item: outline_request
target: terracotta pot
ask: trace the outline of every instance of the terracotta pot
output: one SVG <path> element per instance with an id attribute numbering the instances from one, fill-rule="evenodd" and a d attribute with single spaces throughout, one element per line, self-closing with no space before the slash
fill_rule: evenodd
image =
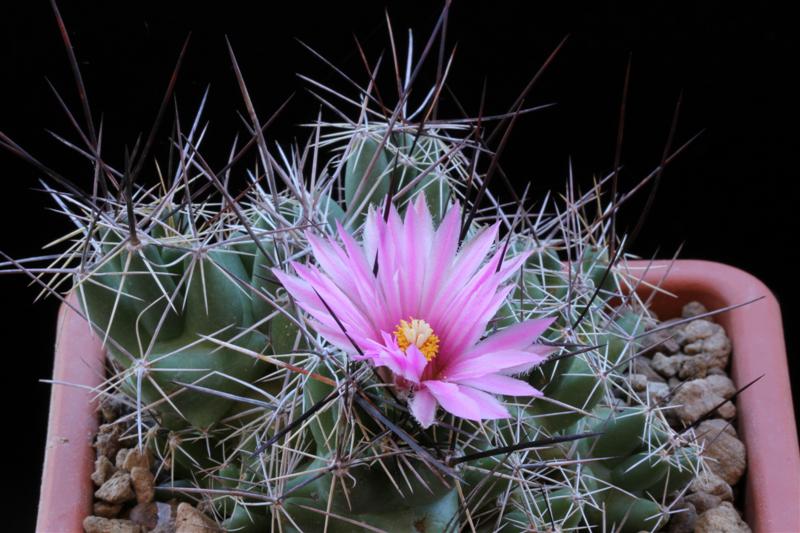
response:
<path id="1" fill-rule="evenodd" d="M 752 275 L 731 266 L 707 261 L 678 260 L 669 268 L 669 262 L 656 262 L 643 278 L 649 283 L 658 284 L 667 272 L 661 287 L 678 297 L 658 293 L 653 300 L 653 308 L 661 318 L 677 317 L 685 303 L 696 300 L 713 309 L 739 304 L 763 297 L 758 301 L 716 316 L 715 320 L 724 327 L 732 342 L 731 376 L 738 389 L 763 375 L 761 379 L 737 398 L 737 430 L 747 449 L 747 469 L 745 483 L 745 520 L 757 533 L 800 533 L 800 455 L 779 303 L 766 285 Z M 630 273 L 645 272 L 647 262 L 634 262 Z M 651 292 L 645 288 L 638 291 L 645 294 Z"/>
<path id="2" fill-rule="evenodd" d="M 58 316 L 53 375 L 54 382 L 66 384 L 52 386 L 46 445 L 37 521 L 37 532 L 48 533 L 83 532 L 82 520 L 92 511 L 92 499 L 95 488 L 89 477 L 94 468 L 95 452 L 91 445 L 98 426 L 95 395 L 90 389 L 100 384 L 104 378 L 105 356 L 101 341 L 94 335 L 86 321 L 66 305 L 62 305 Z M 74 305 L 78 304 L 74 295 L 68 299 Z M 86 388 L 74 386 L 80 384 Z"/>
<path id="3" fill-rule="evenodd" d="M 724 326 L 733 343 L 732 377 L 737 386 L 741 386 L 764 374 L 763 378 L 737 399 L 739 433 L 747 445 L 748 466 L 745 495 L 745 519 L 758 533 L 800 532 L 800 458 L 779 306 L 767 287 L 753 276 L 730 266 L 705 261 L 679 260 L 673 264 L 661 286 L 678 297 L 659 294 L 653 300 L 653 308 L 663 318 L 678 316 L 682 305 L 691 300 L 701 301 L 711 309 L 742 303 L 762 296 L 759 301 L 718 316 L 716 320 Z M 90 443 L 98 425 L 93 394 L 87 390 L 103 380 L 104 355 L 99 340 L 91 333 L 87 323 L 73 311 L 63 306 L 59 316 L 54 368 L 54 381 L 85 385 L 86 389 L 61 385 L 52 387 L 48 434 L 37 526 L 39 532 L 82 531 L 81 520 L 91 512 L 93 487 L 89 478 L 95 455 Z M 668 262 L 657 262 L 645 273 L 645 263 L 633 262 L 632 273 L 641 272 L 649 284 L 659 283 L 667 270 Z M 643 286 L 639 291 L 646 295 L 652 290 Z"/>

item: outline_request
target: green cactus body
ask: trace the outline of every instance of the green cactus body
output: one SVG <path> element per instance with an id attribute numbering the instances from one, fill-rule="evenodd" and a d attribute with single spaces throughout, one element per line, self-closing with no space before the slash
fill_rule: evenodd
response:
<path id="1" fill-rule="evenodd" d="M 81 304 L 100 335 L 106 339 L 109 355 L 124 368 L 132 368 L 133 376 L 128 381 L 128 388 L 146 405 L 163 399 L 164 395 L 175 395 L 156 407 L 166 427 L 178 428 L 186 424 L 199 428 L 207 428 L 222 417 L 233 406 L 231 400 L 182 389 L 182 383 L 196 384 L 209 389 L 235 394 L 243 393 L 243 387 L 228 377 L 252 382 L 265 372 L 265 365 L 248 356 L 203 337 L 210 337 L 258 353 L 263 351 L 269 341 L 260 332 L 246 330 L 255 320 L 250 298 L 240 283 L 251 279 L 238 253 L 216 249 L 184 257 L 180 264 L 184 279 L 181 287 L 170 274 L 161 258 L 163 250 L 156 244 L 146 244 L 130 250 L 125 247 L 85 278 L 78 287 Z"/>
<path id="2" fill-rule="evenodd" d="M 393 133 L 379 152 L 380 141 L 370 136 L 357 141 L 346 163 L 344 180 L 345 200 L 349 215 L 358 220 L 363 220 L 364 207 L 373 206 L 381 206 L 390 190 L 392 179 L 396 184 L 396 192 L 400 192 L 413 183 L 410 190 L 395 197 L 396 203 L 402 203 L 418 194 L 424 194 L 436 219 L 441 219 L 451 193 L 448 181 L 434 170 L 428 171 L 443 154 L 444 147 L 438 145 L 436 140 L 425 137 L 415 139 L 413 135 Z M 427 173 L 422 177 L 417 179 L 423 172 Z"/>
<path id="3" fill-rule="evenodd" d="M 581 354 L 572 359 L 555 385 L 544 389 L 547 396 L 562 403 L 584 411 L 590 411 L 600 400 L 604 393 L 603 383 L 599 381 L 598 370 L 590 364 L 587 355 Z M 577 412 L 564 412 L 566 407 L 541 401 L 533 404 L 528 410 L 545 427 L 550 431 L 561 430 L 573 424 L 584 416 Z M 600 369 L 609 369 L 617 365 L 624 354 L 632 352 L 627 342 L 616 333 L 602 334 L 603 346 L 594 353 L 597 358 L 596 365 L 601 365 Z M 635 315 L 629 314 L 621 316 L 616 322 L 617 326 L 628 335 L 634 336 L 641 328 Z"/>
<path id="4" fill-rule="evenodd" d="M 269 530 L 269 520 L 263 506 L 248 506 L 237 503 L 229 517 L 222 524 L 225 531 L 236 533 L 262 533 Z"/>
<path id="5" fill-rule="evenodd" d="M 608 458 L 603 461 L 604 465 L 612 466 L 623 460 L 626 456 L 638 449 L 642 443 L 642 439 L 647 421 L 646 411 L 642 408 L 631 407 L 615 412 L 610 409 L 598 409 L 594 412 L 598 417 L 596 423 L 591 427 L 591 431 L 602 433 L 596 439 L 581 441 L 588 451 L 587 455 L 599 458 Z"/>
<path id="6" fill-rule="evenodd" d="M 595 510 L 589 511 L 592 521 L 609 531 L 613 530 L 622 533 L 636 533 L 642 531 L 656 531 L 662 527 L 665 522 L 664 514 L 660 506 L 652 500 L 645 498 L 635 497 L 620 491 L 613 489 L 606 492 L 602 501 L 602 512 Z"/>
<path id="7" fill-rule="evenodd" d="M 403 504 L 395 505 L 390 512 L 377 512 L 365 513 L 345 512 L 341 514 L 331 511 L 334 516 L 329 517 L 327 530 L 336 533 L 375 531 L 375 528 L 392 533 L 454 533 L 458 531 L 458 497 L 454 489 L 439 498 L 414 505 Z M 288 498 L 284 504 L 284 509 L 292 519 L 282 518 L 284 526 L 290 531 L 322 531 L 325 527 L 326 508 L 324 503 L 314 499 Z M 372 495 L 376 501 L 381 498 L 381 493 Z M 300 529 L 292 527 L 291 522 L 295 523 Z M 372 529 L 359 526 L 364 523 Z"/>
<path id="8" fill-rule="evenodd" d="M 591 280 L 593 289 L 600 288 L 600 293 L 605 300 L 609 295 L 617 293 L 618 290 L 615 275 L 605 272 L 610 268 L 607 250 L 594 247 L 587 247 L 584 251 L 581 261 L 581 267 L 584 271 L 585 279 Z"/>
<path id="9" fill-rule="evenodd" d="M 344 182 L 345 186 L 345 202 L 351 214 L 363 204 L 368 205 L 376 205 L 389 193 L 390 181 L 389 156 L 383 148 L 379 152 L 380 142 L 368 137 L 357 143 L 346 165 Z M 375 160 L 370 169 L 370 163 Z"/>

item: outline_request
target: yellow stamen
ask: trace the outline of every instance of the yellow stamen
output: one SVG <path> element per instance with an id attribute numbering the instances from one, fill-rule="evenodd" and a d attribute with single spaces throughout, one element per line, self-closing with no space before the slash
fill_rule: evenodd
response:
<path id="1" fill-rule="evenodd" d="M 399 347 L 404 351 L 411 345 L 414 344 L 429 362 L 436 357 L 439 347 L 439 338 L 435 335 L 431 326 L 424 320 L 409 318 L 409 321 L 401 320 L 394 333 Z"/>

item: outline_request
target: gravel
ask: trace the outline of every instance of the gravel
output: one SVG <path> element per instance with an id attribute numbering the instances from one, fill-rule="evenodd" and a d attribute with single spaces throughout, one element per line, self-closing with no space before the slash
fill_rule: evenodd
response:
<path id="1" fill-rule="evenodd" d="M 650 346 L 648 352 L 637 360 L 633 369 L 632 382 L 637 390 L 646 389 L 638 395 L 650 405 L 662 405 L 668 421 L 675 429 L 693 431 L 698 443 L 702 447 L 706 468 L 697 479 L 693 481 L 682 498 L 673 507 L 674 513 L 664 530 L 670 533 L 709 532 L 745 533 L 751 530 L 741 518 L 741 512 L 735 508 L 736 496 L 741 490 L 738 486 L 746 470 L 746 446 L 739 438 L 731 422 L 736 416 L 736 406 L 730 400 L 736 393 L 735 385 L 727 373 L 732 347 L 724 328 L 709 318 L 698 318 L 687 323 L 653 333 L 646 338 L 645 344 Z M 690 302 L 683 307 L 682 318 L 690 318 L 707 313 L 706 307 L 699 302 Z M 647 379 L 646 387 L 641 382 L 643 377 Z"/>

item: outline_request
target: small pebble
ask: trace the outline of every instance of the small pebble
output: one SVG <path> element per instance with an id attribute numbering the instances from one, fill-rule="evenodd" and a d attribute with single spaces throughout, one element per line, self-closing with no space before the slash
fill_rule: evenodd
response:
<path id="1" fill-rule="evenodd" d="M 175 525 L 178 503 L 177 501 L 173 499 L 166 503 L 160 502 L 156 502 L 158 513 L 158 520 L 156 525 L 150 533 L 175 533 Z"/>
<path id="2" fill-rule="evenodd" d="M 658 406 L 666 404 L 670 394 L 670 389 L 667 384 L 658 382 L 649 382 L 647 385 L 647 393 L 648 405 L 653 406 Z"/>
<path id="3" fill-rule="evenodd" d="M 746 447 L 736 436 L 725 430 L 720 430 L 717 421 L 704 421 L 698 427 L 696 431 L 698 442 L 704 445 L 704 455 L 708 458 L 706 462 L 710 470 L 731 486 L 735 485 L 741 478 L 745 471 L 746 465 Z"/>
<path id="4" fill-rule="evenodd" d="M 722 405 L 716 410 L 716 414 L 722 418 L 727 420 L 731 420 L 736 417 L 737 410 L 735 406 L 732 402 L 728 401 Z"/>
<path id="5" fill-rule="evenodd" d="M 647 389 L 648 381 L 646 376 L 642 374 L 631 374 L 629 377 L 629 381 L 633 391 L 638 392 L 644 391 Z"/>
<path id="6" fill-rule="evenodd" d="M 662 329 L 649 334 L 643 341 L 643 345 L 651 347 L 646 351 L 650 353 L 659 351 L 669 353 L 669 354 L 676 353 L 680 350 L 680 345 L 677 333 L 679 332 L 679 330 L 671 329 Z M 662 326 L 668 322 L 664 322 L 658 326 Z"/>
<path id="7" fill-rule="evenodd" d="M 94 494 L 97 498 L 113 504 L 126 502 L 135 499 L 135 494 L 131 486 L 131 479 L 129 473 L 122 471 L 117 471 L 114 475 L 105 482 Z"/>
<path id="8" fill-rule="evenodd" d="M 713 384 L 707 379 L 696 379 L 691 381 L 687 381 L 675 389 L 672 399 L 670 403 L 675 407 L 672 412 L 683 425 L 687 426 L 693 423 L 712 412 L 716 407 L 724 401 L 724 398 L 717 395 Z"/>
<path id="9" fill-rule="evenodd" d="M 93 474 L 91 474 L 91 478 L 95 485 L 99 487 L 105 483 L 114 473 L 116 469 L 113 463 L 104 455 L 100 455 L 95 461 Z"/>
<path id="10" fill-rule="evenodd" d="M 678 377 L 683 380 L 689 380 L 701 378 L 705 378 L 708 370 L 708 366 L 704 357 L 688 357 L 682 363 L 678 372 Z"/>
<path id="11" fill-rule="evenodd" d="M 688 303 L 683 306 L 681 316 L 684 318 L 689 318 L 703 314 L 708 312 L 707 308 L 701 303 L 696 301 L 693 301 Z"/>
<path id="12" fill-rule="evenodd" d="M 726 368 L 730 359 L 731 349 L 732 348 L 730 340 L 721 326 L 713 324 L 716 328 L 714 332 L 711 336 L 684 345 L 682 349 L 684 353 L 702 358 L 705 362 L 708 368 L 718 368 L 722 369 Z"/>
<path id="13" fill-rule="evenodd" d="M 157 527 L 158 523 L 158 504 L 154 502 L 149 502 L 147 503 L 139 503 L 130 510 L 128 518 L 137 524 L 148 529 L 153 529 Z"/>
<path id="14" fill-rule="evenodd" d="M 648 381 L 655 381 L 665 383 L 665 379 L 657 372 L 653 369 L 651 360 L 645 357 L 638 357 L 634 360 L 633 367 L 634 372 L 644 375 Z"/>
<path id="15" fill-rule="evenodd" d="M 131 471 L 135 467 L 140 467 L 150 469 L 151 465 L 150 455 L 147 451 L 143 452 L 137 448 L 131 448 L 125 456 L 122 467 L 126 470 Z"/>
<path id="16" fill-rule="evenodd" d="M 218 533 L 220 530 L 218 526 L 199 510 L 187 503 L 183 502 L 178 505 L 175 524 L 176 526 L 175 533 Z"/>
<path id="17" fill-rule="evenodd" d="M 153 500 L 155 492 L 154 483 L 154 476 L 148 468 L 138 466 L 134 466 L 130 472 L 130 478 L 136 497 L 138 503 L 145 503 L 150 502 Z"/>
<path id="18" fill-rule="evenodd" d="M 107 502 L 101 501 L 96 501 L 93 505 L 93 514 L 100 517 L 107 518 L 114 518 L 118 516 L 122 508 L 122 504 L 111 504 Z"/>
<path id="19" fill-rule="evenodd" d="M 702 352 L 708 354 L 709 365 L 718 368 L 725 368 L 728 364 L 732 348 L 731 341 L 724 331 L 721 329 L 709 338 L 702 340 Z"/>
<path id="20" fill-rule="evenodd" d="M 705 319 L 698 319 L 690 322 L 683 328 L 684 335 L 686 344 L 690 344 L 695 342 L 712 336 L 719 326 Z"/>
<path id="21" fill-rule="evenodd" d="M 83 526 L 85 533 L 144 533 L 141 527 L 130 520 L 114 519 L 110 519 L 97 516 L 87 516 L 83 522 Z"/>
<path id="22" fill-rule="evenodd" d="M 129 470 L 124 468 L 125 460 L 127 456 L 130 451 L 128 448 L 122 448 L 118 450 L 118 451 L 115 457 L 115 465 L 117 469 L 122 469 Z"/>
<path id="23" fill-rule="evenodd" d="M 697 513 L 701 514 L 708 510 L 718 507 L 722 503 L 722 499 L 718 496 L 704 492 L 695 492 L 686 494 L 685 499 L 695 507 Z"/>
<path id="24" fill-rule="evenodd" d="M 718 476 L 712 472 L 702 472 L 697 478 L 693 480 L 690 486 L 690 491 L 695 492 L 704 492 L 720 498 L 721 501 L 733 501 L 733 492 L 731 486 Z"/>
<path id="25" fill-rule="evenodd" d="M 104 424 L 99 427 L 97 437 L 96 435 L 94 446 L 96 450 L 97 456 L 104 456 L 111 460 L 114 459 L 120 447 L 119 443 L 119 439 L 121 432 L 120 426 L 116 424 Z"/>
<path id="26" fill-rule="evenodd" d="M 743 520 L 732 504 L 728 502 L 724 502 L 719 506 L 703 513 L 698 517 L 695 528 L 695 533 L 751 533 L 751 529 Z"/>
<path id="27" fill-rule="evenodd" d="M 671 356 L 667 356 L 660 352 L 657 352 L 653 357 L 651 363 L 652 368 L 662 376 L 665 378 L 669 378 L 675 376 L 678 372 L 686 357 L 685 355 L 679 354 Z"/>
<path id="28" fill-rule="evenodd" d="M 117 395 L 104 395 L 101 399 L 98 409 L 102 417 L 105 422 L 114 422 L 125 410 L 125 402 L 123 398 Z"/>
<path id="29" fill-rule="evenodd" d="M 728 376 L 712 375 L 707 378 L 706 381 L 711 387 L 715 394 L 726 399 L 731 397 L 736 393 L 736 388 L 732 380 Z"/>
<path id="30" fill-rule="evenodd" d="M 703 435 L 715 435 L 721 432 L 725 432 L 734 437 L 738 437 L 738 433 L 733 425 L 724 420 L 716 419 L 710 419 L 702 422 L 698 428 L 697 432 L 698 436 L 702 430 Z"/>
<path id="31" fill-rule="evenodd" d="M 693 533 L 698 514 L 693 504 L 685 501 L 677 502 L 674 507 L 678 511 L 671 515 L 669 522 L 666 529 L 666 533 Z"/>

